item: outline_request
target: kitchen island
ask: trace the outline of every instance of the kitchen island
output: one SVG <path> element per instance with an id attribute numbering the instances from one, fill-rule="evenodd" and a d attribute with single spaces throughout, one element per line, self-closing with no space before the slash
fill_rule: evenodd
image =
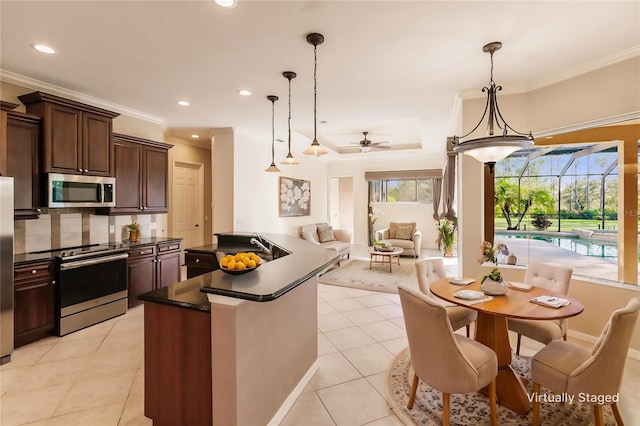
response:
<path id="1" fill-rule="evenodd" d="M 141 295 L 140 299 L 145 302 L 145 415 L 153 420 L 156 425 L 185 424 L 263 425 L 281 419 L 302 390 L 317 368 L 317 288 L 316 275 L 333 265 L 339 259 L 336 253 L 292 236 L 277 234 L 261 234 L 260 239 L 269 249 L 272 260 L 266 261 L 258 268 L 242 275 L 230 275 L 217 270 Z M 212 253 L 220 252 L 259 251 L 248 242 L 253 235 L 238 233 L 217 234 L 218 242 L 210 247 Z"/>

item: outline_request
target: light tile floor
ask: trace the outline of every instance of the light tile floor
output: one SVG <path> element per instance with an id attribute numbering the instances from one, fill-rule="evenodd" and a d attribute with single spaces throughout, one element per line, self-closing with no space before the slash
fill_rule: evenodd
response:
<path id="1" fill-rule="evenodd" d="M 0 406 L 2 426 L 24 425 L 79 425 L 104 426 L 127 425 L 151 425 L 151 421 L 143 416 L 143 371 L 143 305 L 128 311 L 125 315 L 60 338 L 51 337 L 18 349 L 13 353 L 12 361 L 0 368 L 1 399 Z M 318 329 L 319 369 L 284 419 L 281 425 L 362 425 L 381 426 L 402 425 L 391 412 L 384 399 L 385 372 L 394 355 L 407 345 L 398 295 L 322 285 L 318 286 Z M 620 408 L 627 425 L 640 425 L 640 361 L 627 359 Z M 522 355 L 531 355 L 542 346 L 524 338 Z M 368 253 L 355 250 L 354 256 L 368 259 Z M 414 262 L 416 259 L 404 258 L 400 262 Z"/>

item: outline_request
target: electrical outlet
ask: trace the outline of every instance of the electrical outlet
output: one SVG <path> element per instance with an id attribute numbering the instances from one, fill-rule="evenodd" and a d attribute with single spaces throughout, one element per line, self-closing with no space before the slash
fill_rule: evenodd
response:
<path id="1" fill-rule="evenodd" d="M 115 227 L 114 225 L 110 225 L 109 228 L 109 232 L 110 234 L 114 234 L 115 232 Z"/>

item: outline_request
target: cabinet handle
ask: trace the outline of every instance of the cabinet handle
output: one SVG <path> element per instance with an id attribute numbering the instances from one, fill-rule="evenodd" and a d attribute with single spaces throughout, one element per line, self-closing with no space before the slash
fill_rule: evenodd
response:
<path id="1" fill-rule="evenodd" d="M 167 249 L 172 250 L 178 248 L 175 246 L 169 246 L 169 248 Z"/>
<path id="2" fill-rule="evenodd" d="M 88 169 L 86 169 L 82 170 L 86 173 L 88 172 Z"/>
<path id="3" fill-rule="evenodd" d="M 54 280 L 52 280 L 52 285 L 55 285 L 56 283 L 56 281 Z"/>
<path id="4" fill-rule="evenodd" d="M 36 209 L 37 212 L 41 212 L 42 210 L 39 208 Z"/>
<path id="5" fill-rule="evenodd" d="M 32 274 L 36 274 L 37 272 L 36 268 L 35 270 L 34 268 L 31 272 Z"/>
<path id="6" fill-rule="evenodd" d="M 143 210 L 143 207 L 141 206 L 138 208 L 141 210 Z"/>
<path id="7" fill-rule="evenodd" d="M 141 255 L 146 253 L 144 252 L 146 251 L 141 251 L 140 253 Z"/>
<path id="8" fill-rule="evenodd" d="M 160 263 L 161 261 L 161 259 L 159 259 L 156 261 Z"/>
<path id="9" fill-rule="evenodd" d="M 84 171 L 80 168 L 77 170 L 80 172 Z"/>
<path id="10" fill-rule="evenodd" d="M 195 263 L 199 263 L 200 259 L 198 257 L 195 261 Z"/>

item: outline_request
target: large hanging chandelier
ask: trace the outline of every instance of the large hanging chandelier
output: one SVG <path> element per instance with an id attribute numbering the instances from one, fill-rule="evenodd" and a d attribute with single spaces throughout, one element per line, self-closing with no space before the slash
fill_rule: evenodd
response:
<path id="1" fill-rule="evenodd" d="M 272 133 L 271 152 L 272 156 L 271 157 L 272 160 L 270 166 L 264 171 L 269 172 L 280 172 L 280 169 L 276 166 L 274 161 L 275 151 L 274 147 L 275 145 L 274 115 L 275 105 L 275 101 L 279 100 L 278 96 L 270 95 L 266 97 L 272 104 Z"/>
<path id="2" fill-rule="evenodd" d="M 531 132 L 527 134 L 516 131 L 503 118 L 497 103 L 497 92 L 503 88 L 496 85 L 493 79 L 493 54 L 502 47 L 502 42 L 492 42 L 483 46 L 483 51 L 489 53 L 491 57 L 491 75 L 489 87 L 483 87 L 482 91 L 487 93 L 487 100 L 484 112 L 478 124 L 468 133 L 462 136 L 453 136 L 453 151 L 469 155 L 484 163 L 488 163 L 491 171 L 495 162 L 502 160 L 515 151 L 532 146 L 534 142 L 534 138 Z M 488 118 L 485 136 L 464 141 L 460 141 L 475 132 L 483 122 L 488 113 Z M 497 135 L 495 129 L 499 129 Z"/>
<path id="3" fill-rule="evenodd" d="M 291 80 L 297 77 L 297 73 L 290 71 L 286 71 L 282 74 L 288 81 L 288 99 L 289 103 L 288 120 L 288 153 L 284 160 L 280 163 L 287 165 L 296 165 L 300 163 L 294 158 L 291 152 Z"/>
<path id="4" fill-rule="evenodd" d="M 314 118 L 314 136 L 313 141 L 309 147 L 302 153 L 306 155 L 313 155 L 318 156 L 327 154 L 329 152 L 320 145 L 317 139 L 317 89 L 317 45 L 324 43 L 324 35 L 317 33 L 312 33 L 305 36 L 308 43 L 314 46 Z"/>

